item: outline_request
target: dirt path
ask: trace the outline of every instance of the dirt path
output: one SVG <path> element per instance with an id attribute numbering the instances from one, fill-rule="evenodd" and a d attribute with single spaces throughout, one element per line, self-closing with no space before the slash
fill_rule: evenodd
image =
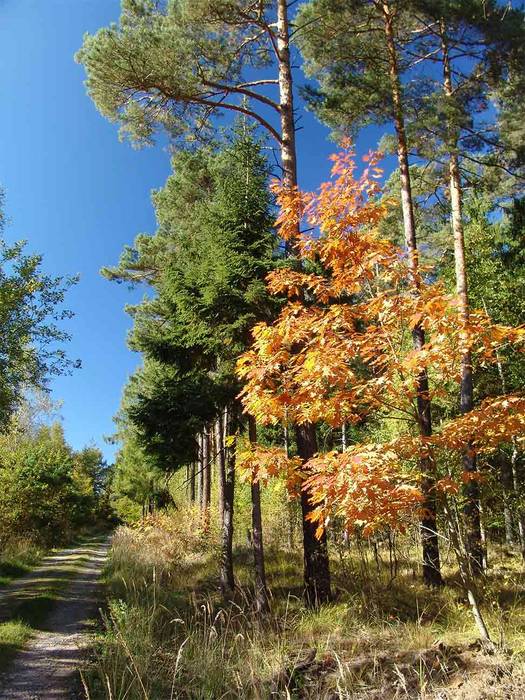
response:
<path id="1" fill-rule="evenodd" d="M 42 566 L 8 587 L 0 596 L 0 620 L 5 620 L 10 610 L 16 619 L 16 609 L 21 602 L 34 599 L 42 588 L 57 582 L 60 587 L 57 600 L 47 616 L 39 626 L 39 631 L 24 650 L 17 655 L 7 673 L 0 678 L 0 699 L 5 700 L 51 700 L 75 697 L 79 665 L 90 642 L 89 621 L 96 616 L 98 600 L 98 581 L 109 547 L 109 540 L 96 540 L 78 547 L 65 550 L 45 560 Z"/>

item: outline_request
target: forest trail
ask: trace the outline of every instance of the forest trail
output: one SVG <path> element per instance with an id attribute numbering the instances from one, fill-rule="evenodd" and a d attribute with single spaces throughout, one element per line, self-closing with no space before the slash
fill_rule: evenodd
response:
<path id="1" fill-rule="evenodd" d="M 45 602 L 47 592 L 52 591 L 52 606 L 35 627 L 38 631 L 25 648 L 19 652 L 5 674 L 0 677 L 0 700 L 51 700 L 76 697 L 77 670 L 90 642 L 89 621 L 96 616 L 99 593 L 99 579 L 109 548 L 109 538 L 98 538 L 87 542 L 77 547 L 69 548 L 45 559 L 42 565 L 0 592 L 0 621 L 17 618 L 17 611 L 43 597 Z"/>

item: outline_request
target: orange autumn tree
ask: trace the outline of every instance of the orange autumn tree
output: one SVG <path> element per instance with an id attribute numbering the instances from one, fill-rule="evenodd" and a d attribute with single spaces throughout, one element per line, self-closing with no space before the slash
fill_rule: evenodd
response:
<path id="1" fill-rule="evenodd" d="M 478 364 L 497 362 L 502 345 L 523 342 L 524 331 L 494 324 L 484 312 L 474 311 L 465 324 L 457 297 L 447 293 L 442 284 L 419 275 L 415 281 L 406 253 L 379 234 L 378 225 L 385 215 L 385 204 L 379 200 L 381 171 L 376 154 L 368 155 L 365 171 L 356 178 L 354 155 L 349 149 L 333 156 L 332 178 L 313 194 L 274 187 L 281 210 L 277 223 L 281 237 L 296 250 L 302 269 L 281 268 L 268 275 L 268 288 L 273 294 L 287 295 L 288 301 L 273 324 L 260 323 L 253 329 L 253 346 L 238 360 L 238 374 L 245 382 L 241 397 L 246 411 L 262 424 L 324 422 L 334 427 L 360 422 L 370 414 L 399 421 L 399 436 L 388 443 L 359 444 L 342 453 L 319 454 L 302 466 L 296 480 L 290 475 L 295 465 L 277 450 L 252 446 L 240 459 L 255 479 L 279 473 L 308 490 L 315 508 L 310 515 L 321 534 L 333 513 L 342 516 L 348 528 L 360 528 L 366 535 L 386 526 L 401 527 L 417 512 L 424 517 L 422 483 L 430 477 L 417 468 L 440 450 L 493 449 L 525 427 L 525 397 L 516 396 L 487 400 L 483 407 L 449 422 L 432 437 L 425 437 L 418 425 L 418 378 L 425 369 L 431 380 L 428 399 L 442 398 L 452 384 L 460 381 L 460 362 L 468 349 Z M 420 349 L 414 349 L 410 341 L 412 329 L 420 324 L 427 340 Z M 450 492 L 451 476 L 437 484 Z M 311 233 L 297 233 L 298 223 Z"/>

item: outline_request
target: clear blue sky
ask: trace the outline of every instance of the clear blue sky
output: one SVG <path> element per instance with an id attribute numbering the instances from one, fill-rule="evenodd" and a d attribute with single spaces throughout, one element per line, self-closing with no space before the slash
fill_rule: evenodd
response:
<path id="1" fill-rule="evenodd" d="M 53 398 L 63 401 L 62 413 L 67 440 L 76 448 L 95 441 L 111 460 L 113 448 L 103 443 L 103 436 L 111 434 L 123 384 L 140 359 L 126 348 L 126 334 L 131 324 L 122 307 L 138 297 L 123 286 L 104 280 L 98 273 L 102 266 L 115 263 L 124 245 L 131 242 L 138 232 L 153 232 L 155 223 L 150 198 L 151 190 L 163 184 L 169 172 L 169 154 L 160 146 L 139 151 L 117 139 L 117 128 L 101 117 L 85 93 L 83 69 L 72 59 L 85 34 L 118 19 L 120 0 L 0 0 L 0 184 L 5 190 L 10 224 L 5 231 L 8 241 L 26 239 L 32 251 L 44 254 L 44 270 L 57 275 L 80 274 L 80 283 L 68 295 L 67 306 L 75 312 L 75 318 L 66 326 L 74 337 L 69 346 L 70 357 L 82 359 L 82 369 L 52 382 Z M 333 149 L 326 130 L 305 111 L 298 136 L 300 177 L 304 187 L 314 187 L 328 173 L 327 156 Z M 377 144 L 377 131 L 368 132 L 363 147 Z"/>

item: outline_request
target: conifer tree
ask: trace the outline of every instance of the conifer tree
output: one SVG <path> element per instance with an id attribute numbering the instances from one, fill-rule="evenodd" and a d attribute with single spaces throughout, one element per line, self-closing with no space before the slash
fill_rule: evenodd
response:
<path id="1" fill-rule="evenodd" d="M 439 64 L 442 72 L 441 86 L 427 97 L 421 117 L 412 127 L 413 148 L 429 162 L 439 163 L 445 172 L 444 178 L 448 191 L 455 266 L 456 291 L 462 311 L 463 324 L 468 325 L 470 309 L 464 236 L 463 186 L 462 163 L 468 168 L 481 163 L 486 167 L 503 166 L 506 160 L 505 145 L 499 136 L 497 119 L 486 115 L 494 83 L 506 78 L 511 64 L 521 73 L 525 73 L 525 54 L 522 47 L 524 36 L 522 12 L 501 6 L 494 0 L 481 4 L 470 0 L 429 2 L 415 3 L 413 11 L 421 23 L 426 36 L 422 43 L 425 61 Z M 466 482 L 464 512 L 467 524 L 467 547 L 474 573 L 479 573 L 483 567 L 482 543 L 479 505 L 480 491 L 478 478 L 473 478 Z M 460 413 L 467 413 L 474 408 L 473 369 L 471 351 L 467 348 L 461 362 Z M 477 469 L 476 459 L 467 444 L 463 456 L 465 470 L 475 476 Z"/>
<path id="2" fill-rule="evenodd" d="M 149 0 L 122 0 L 122 12 L 119 24 L 101 30 L 94 36 L 86 35 L 77 59 L 86 67 L 88 92 L 103 115 L 121 124 L 122 131 L 138 143 L 149 143 L 158 128 L 163 128 L 179 144 L 188 139 L 207 139 L 213 118 L 226 111 L 244 114 L 265 130 L 280 152 L 284 183 L 292 190 L 297 186 L 297 158 L 296 154 L 292 70 L 290 56 L 289 6 L 286 0 L 275 0 L 267 3 L 256 0 L 169 0 L 164 6 Z M 305 548 L 305 581 L 307 598 L 313 602 L 327 600 L 330 596 L 328 556 L 324 539 L 317 541 L 307 519 L 309 505 L 303 502 L 303 536 Z M 315 426 L 307 424 L 295 427 L 298 452 L 306 460 L 317 451 Z M 268 91 L 278 92 L 271 98 Z M 280 127 L 273 126 L 275 118 Z"/>
<path id="3" fill-rule="evenodd" d="M 263 279 L 272 265 L 276 242 L 272 227 L 271 197 L 267 186 L 268 174 L 267 164 L 249 130 L 240 126 L 231 143 L 220 150 L 208 148 L 192 153 L 181 152 L 173 158 L 174 173 L 154 198 L 159 228 L 154 237 L 138 236 L 134 249 L 126 250 L 118 268 L 105 271 L 109 277 L 128 280 L 149 279 L 156 293 L 155 298 L 131 309 L 136 323 L 131 338 L 132 347 L 145 353 L 146 363 L 126 413 L 140 429 L 146 450 L 163 453 L 166 465 L 190 464 L 197 458 L 196 435 L 201 434 L 201 465 L 203 509 L 209 506 L 209 467 L 213 455 L 209 447 L 209 424 L 219 416 L 227 415 L 227 432 L 234 439 L 240 427 L 241 413 L 236 397 L 240 387 L 234 375 L 234 361 L 246 346 L 250 329 L 256 321 L 272 316 L 275 304 L 269 300 Z M 235 445 L 227 445 L 224 468 L 221 582 L 226 594 L 233 589 L 232 548 Z"/>
<path id="4" fill-rule="evenodd" d="M 406 127 L 406 113 L 414 97 L 402 82 L 402 76 L 409 69 L 411 48 L 414 43 L 415 24 L 411 15 L 405 11 L 406 3 L 380 0 L 353 0 L 347 3 L 336 0 L 314 0 L 304 7 L 298 18 L 299 42 L 307 63 L 307 72 L 318 79 L 319 88 L 310 91 L 311 102 L 321 117 L 338 130 L 354 131 L 367 123 L 394 123 L 400 182 L 401 205 L 406 249 L 409 256 L 414 294 L 419 295 L 419 256 Z M 421 471 L 424 476 L 425 510 L 427 517 L 422 521 L 421 532 L 423 547 L 423 577 L 429 585 L 441 585 L 441 580 L 435 497 L 433 487 L 435 466 L 431 457 L 421 459 Z M 432 433 L 432 423 L 427 370 L 422 371 L 417 381 L 419 429 L 422 436 L 429 437 Z M 422 325 L 418 322 L 412 332 L 414 348 L 418 352 L 425 344 L 425 335 Z"/>

